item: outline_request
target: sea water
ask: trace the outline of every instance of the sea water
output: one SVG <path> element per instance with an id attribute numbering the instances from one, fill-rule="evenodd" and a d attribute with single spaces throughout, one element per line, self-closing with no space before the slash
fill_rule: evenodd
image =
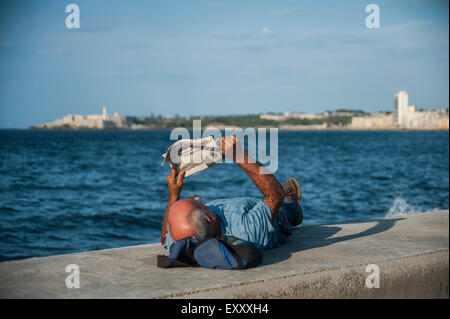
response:
<path id="1" fill-rule="evenodd" d="M 169 166 L 161 167 L 162 155 L 172 143 L 169 130 L 141 131 L 68 131 L 0 130 L 0 261 L 158 242 L 168 193 L 165 179 L 169 172 Z M 287 177 L 296 177 L 302 185 L 303 225 L 334 223 L 365 218 L 376 218 L 449 208 L 449 131 L 278 131 L 278 169 L 275 175 L 283 185 Z M 228 198 L 248 196 L 262 198 L 261 194 L 246 174 L 235 164 L 221 163 L 186 179 L 181 197 L 200 194 L 204 202 L 218 198 Z"/>

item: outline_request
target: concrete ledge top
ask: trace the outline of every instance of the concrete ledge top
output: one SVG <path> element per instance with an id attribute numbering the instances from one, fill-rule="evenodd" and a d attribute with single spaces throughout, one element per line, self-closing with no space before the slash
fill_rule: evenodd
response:
<path id="1" fill-rule="evenodd" d="M 264 259 L 263 264 L 255 268 L 240 271 L 224 271 L 199 268 L 185 268 L 161 269 L 156 266 L 156 255 L 165 253 L 159 243 L 38 258 L 34 258 L 0 263 L 0 298 L 120 298 L 215 297 L 229 297 L 244 296 L 230 293 L 251 285 L 266 285 L 268 290 L 275 289 L 277 280 L 309 276 L 329 271 L 364 265 L 403 260 L 417 256 L 425 256 L 438 252 L 444 252 L 444 261 L 448 267 L 449 229 L 449 210 L 400 216 L 390 218 L 370 219 L 335 224 L 300 227 L 296 230 L 282 247 L 264 251 Z M 73 263 L 80 267 L 80 288 L 66 288 L 66 266 Z M 388 267 L 397 267 L 395 263 Z"/>

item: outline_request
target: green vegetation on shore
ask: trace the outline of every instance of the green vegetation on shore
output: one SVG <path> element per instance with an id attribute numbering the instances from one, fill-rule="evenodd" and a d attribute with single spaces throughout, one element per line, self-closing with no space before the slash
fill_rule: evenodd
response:
<path id="1" fill-rule="evenodd" d="M 178 116 L 172 117 L 167 117 L 151 115 L 148 117 L 128 117 L 134 124 L 151 127 L 152 128 L 164 128 L 187 127 L 192 126 L 192 120 L 202 120 L 202 127 L 209 126 L 226 126 L 249 127 L 279 127 L 283 125 L 322 125 L 325 123 L 329 126 L 344 126 L 351 123 L 352 115 L 339 115 L 339 113 L 334 112 L 330 112 L 330 114 L 321 118 L 312 118 L 314 119 L 289 117 L 285 119 L 279 120 L 265 119 L 260 117 L 260 114 L 233 115 L 211 116 L 200 116 L 182 117 Z M 351 111 L 355 113 L 354 116 L 359 116 L 364 112 L 358 111 Z"/>
<path id="2" fill-rule="evenodd" d="M 177 116 L 173 117 L 152 116 L 135 118 L 134 120 L 136 124 L 152 126 L 156 128 L 164 128 L 187 127 L 192 126 L 192 120 L 202 120 L 202 126 L 217 125 L 245 127 L 264 126 L 278 126 L 278 121 L 260 119 L 260 115 L 229 115 L 227 116 L 203 116 L 181 117 Z"/>

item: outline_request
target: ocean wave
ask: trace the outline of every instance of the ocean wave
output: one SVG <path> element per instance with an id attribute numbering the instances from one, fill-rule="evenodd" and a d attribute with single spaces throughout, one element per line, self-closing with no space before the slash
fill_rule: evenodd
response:
<path id="1" fill-rule="evenodd" d="M 409 203 L 409 202 L 404 199 L 400 197 L 396 197 L 398 198 L 395 198 L 392 205 L 389 210 L 386 214 L 385 217 L 391 217 L 403 215 L 415 214 L 420 213 L 426 211 L 434 211 L 438 210 L 437 208 L 433 209 L 425 209 L 421 206 L 414 205 Z"/>

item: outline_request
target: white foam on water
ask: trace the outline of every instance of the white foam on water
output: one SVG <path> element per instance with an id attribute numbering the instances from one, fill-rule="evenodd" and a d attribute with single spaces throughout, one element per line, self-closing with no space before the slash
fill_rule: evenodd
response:
<path id="1" fill-rule="evenodd" d="M 424 212 L 429 212 L 438 211 L 441 209 L 436 207 L 432 209 L 426 208 L 428 209 L 425 209 L 421 206 L 415 206 L 409 203 L 404 199 L 400 197 L 396 197 L 398 198 L 395 198 L 391 207 L 387 213 L 386 213 L 385 217 L 390 217 L 404 215 L 414 214 Z"/>
<path id="2" fill-rule="evenodd" d="M 402 215 L 406 215 L 419 213 L 424 211 L 422 207 L 416 206 L 414 206 L 409 203 L 404 199 L 400 197 L 396 197 L 398 198 L 395 198 L 391 207 L 385 216 L 386 217 L 390 217 Z"/>

